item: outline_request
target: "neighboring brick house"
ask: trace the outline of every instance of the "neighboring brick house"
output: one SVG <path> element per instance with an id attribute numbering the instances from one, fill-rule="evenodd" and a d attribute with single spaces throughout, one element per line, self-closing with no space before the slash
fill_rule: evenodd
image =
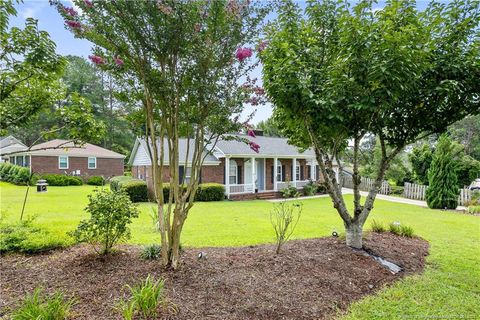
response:
<path id="1" fill-rule="evenodd" d="M 9 135 L 11 136 L 0 137 L 0 162 L 4 162 L 8 160 L 9 158 L 9 154 L 27 149 L 27 146 L 24 144 L 19 140 L 13 136 Z"/>
<path id="2" fill-rule="evenodd" d="M 123 175 L 124 171 L 124 160 L 125 156 L 107 149 L 91 144 L 87 143 L 80 146 L 75 146 L 72 141 L 56 139 L 47 142 L 32 146 L 28 151 L 24 151 L 9 155 L 9 162 L 18 165 L 31 168 L 31 172 L 43 174 L 64 174 L 82 176 L 102 176 L 108 179 L 113 176 Z"/>
<path id="3" fill-rule="evenodd" d="M 246 143 L 236 140 L 219 140 L 211 154 L 205 155 L 205 161 L 201 171 L 201 182 L 212 182 L 224 184 L 228 198 L 235 199 L 257 198 L 264 194 L 275 195 L 289 184 L 295 186 L 300 189 L 311 180 L 322 180 L 313 150 L 311 149 L 301 152 L 294 146 L 287 143 L 287 139 L 282 138 L 261 136 L 257 131 L 257 137 L 253 139 L 260 147 L 260 153 L 254 152 Z M 151 159 L 145 139 L 137 138 L 128 163 L 132 166 L 132 175 L 147 182 L 150 191 L 154 190 L 153 185 L 151 167 Z M 187 139 L 179 139 L 179 158 L 184 160 L 186 153 Z M 191 170 L 185 170 L 184 161 L 180 161 L 180 179 Z M 169 178 L 168 162 L 166 160 L 164 169 L 163 180 L 168 182 Z M 334 170 L 338 173 L 338 169 L 335 165 Z M 193 140 L 190 149 L 193 150 Z M 168 159 L 168 154 L 163 158 Z M 237 135 L 244 138 L 247 136 Z"/>

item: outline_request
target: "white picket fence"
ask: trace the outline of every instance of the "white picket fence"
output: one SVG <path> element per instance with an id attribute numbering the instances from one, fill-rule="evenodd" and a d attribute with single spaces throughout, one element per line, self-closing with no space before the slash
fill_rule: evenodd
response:
<path id="1" fill-rule="evenodd" d="M 405 183 L 403 197 L 416 200 L 426 200 L 426 191 L 428 186 L 411 183 Z M 467 204 L 471 201 L 471 192 L 468 188 L 464 188 L 459 190 L 458 205 L 463 206 Z"/>
<path id="2" fill-rule="evenodd" d="M 359 188 L 363 191 L 370 191 L 374 184 L 375 180 L 370 178 L 362 177 L 361 178 L 361 182 Z M 342 186 L 346 188 L 350 188 L 353 189 L 353 180 L 352 176 L 348 175 L 343 175 L 342 178 Z M 391 190 L 389 183 L 387 181 L 383 181 L 379 193 L 382 194 L 386 195 L 390 194 Z"/>

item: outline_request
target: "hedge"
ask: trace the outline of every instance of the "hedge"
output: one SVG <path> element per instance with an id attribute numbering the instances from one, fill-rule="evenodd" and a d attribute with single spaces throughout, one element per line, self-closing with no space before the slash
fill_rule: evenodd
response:
<path id="1" fill-rule="evenodd" d="M 206 201 L 204 202 L 213 201 L 221 201 L 225 199 L 225 189 L 224 185 L 216 183 L 203 183 L 205 184 L 200 184 L 197 190 L 197 192 L 195 196 L 195 201 Z"/>
<path id="2" fill-rule="evenodd" d="M 110 190 L 117 192 L 122 190 L 126 192 L 129 196 L 132 202 L 144 202 L 148 201 L 148 196 L 147 185 L 145 181 L 139 179 L 135 179 L 130 176 L 117 176 L 110 179 Z"/>
<path id="3" fill-rule="evenodd" d="M 71 176 L 60 174 L 47 174 L 43 175 L 39 175 L 35 177 L 37 181 L 41 179 L 46 180 L 49 186 L 78 186 L 83 185 L 83 180 L 79 177 L 75 176 Z"/>
<path id="4" fill-rule="evenodd" d="M 26 167 L 17 166 L 10 163 L 0 163 L 0 176 L 1 180 L 19 185 L 26 185 L 30 178 L 30 169 Z"/>
<path id="5" fill-rule="evenodd" d="M 101 176 L 90 176 L 86 181 L 87 185 L 101 186 L 105 184 L 105 179 Z"/>

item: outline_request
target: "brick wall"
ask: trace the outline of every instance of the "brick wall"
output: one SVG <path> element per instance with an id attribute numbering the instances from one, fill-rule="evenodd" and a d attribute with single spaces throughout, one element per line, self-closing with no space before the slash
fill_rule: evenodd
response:
<path id="1" fill-rule="evenodd" d="M 107 178 L 114 176 L 123 175 L 124 169 L 124 164 L 123 159 L 105 158 L 97 158 L 97 164 L 96 169 L 88 169 L 88 157 L 75 157 L 69 156 L 68 164 L 68 169 L 59 169 L 58 156 L 32 156 L 31 161 L 32 173 L 58 174 L 71 173 L 76 170 L 80 170 L 81 176 L 103 176 Z"/>

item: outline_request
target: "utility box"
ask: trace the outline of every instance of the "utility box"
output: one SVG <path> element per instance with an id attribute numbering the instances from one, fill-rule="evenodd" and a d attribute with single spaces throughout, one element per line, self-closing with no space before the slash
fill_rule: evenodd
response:
<path id="1" fill-rule="evenodd" d="M 47 180 L 38 180 L 36 185 L 37 187 L 37 192 L 47 192 L 47 188 L 48 184 L 46 181 Z"/>

